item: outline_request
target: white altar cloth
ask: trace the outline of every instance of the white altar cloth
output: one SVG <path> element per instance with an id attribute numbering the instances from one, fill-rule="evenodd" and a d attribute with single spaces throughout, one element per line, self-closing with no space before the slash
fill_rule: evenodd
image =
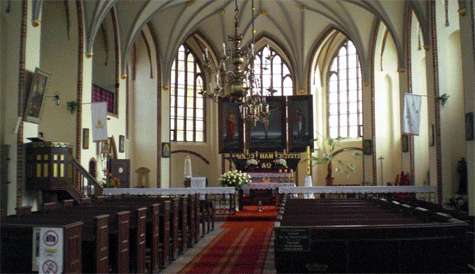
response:
<path id="1" fill-rule="evenodd" d="M 369 193 L 367 194 L 376 193 L 435 193 L 437 188 L 430 186 L 317 186 L 313 187 L 279 187 L 279 194 L 307 194 L 312 193 L 316 194 L 321 193 L 333 193 L 337 194 L 344 193 L 361 193 L 359 194 Z"/>
<path id="2" fill-rule="evenodd" d="M 245 194 L 249 194 L 250 190 L 274 190 L 278 189 L 282 187 L 292 188 L 296 186 L 294 183 L 274 183 L 270 182 L 272 183 L 250 183 L 243 186 L 242 189 L 244 193 Z"/>
<path id="3" fill-rule="evenodd" d="M 201 194 L 235 194 L 236 192 L 235 187 L 216 187 L 194 188 L 189 188 L 178 187 L 174 188 L 103 188 L 103 195 L 126 195 L 124 194 L 133 195 L 178 195 Z"/>

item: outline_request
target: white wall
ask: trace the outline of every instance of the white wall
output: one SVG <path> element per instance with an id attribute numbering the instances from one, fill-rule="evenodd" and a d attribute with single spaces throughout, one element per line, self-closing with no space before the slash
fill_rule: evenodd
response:
<path id="1" fill-rule="evenodd" d="M 418 37 L 420 30 L 419 23 L 414 14 L 412 18 L 411 35 L 411 65 L 412 87 L 412 91 L 414 94 L 421 95 L 421 110 L 420 115 L 421 119 L 420 124 L 420 132 L 419 136 L 414 136 L 414 155 L 415 169 L 414 171 L 415 185 L 422 185 L 426 182 L 428 182 L 428 174 L 430 173 L 429 150 L 429 132 L 428 95 L 430 96 L 427 89 L 427 79 L 426 70 L 427 66 L 426 59 L 426 52 L 422 40 L 422 33 L 419 41 Z"/>
<path id="2" fill-rule="evenodd" d="M 389 182 L 394 183 L 396 175 L 400 173 L 402 168 L 401 147 L 400 98 L 398 64 L 397 53 L 394 42 L 390 34 L 388 35 L 383 49 L 383 42 L 384 36 L 387 29 L 383 24 L 379 28 L 374 58 L 374 69 L 375 123 L 375 147 L 377 175 L 377 185 L 385 185 Z"/>
<path id="3" fill-rule="evenodd" d="M 77 17 L 76 5 L 75 1 L 69 0 L 70 28 L 70 39 L 68 39 L 66 24 L 65 7 L 64 2 L 52 1 L 45 1 L 43 5 L 41 43 L 41 69 L 49 74 L 46 96 L 60 95 L 61 105 L 57 106 L 52 98 L 46 98 L 43 103 L 42 117 L 39 130 L 44 133 L 45 139 L 52 141 L 64 142 L 73 145 L 73 154 L 76 149 L 75 145 L 76 141 L 76 113 L 70 113 L 67 109 L 67 101 L 77 101 L 77 90 L 78 50 L 78 36 Z"/>
<path id="4" fill-rule="evenodd" d="M 439 62 L 439 90 L 440 94 L 446 94 L 450 96 L 445 106 L 441 106 L 441 130 L 442 152 L 443 200 L 446 202 L 455 195 L 458 189 L 459 181 L 459 176 L 457 172 L 457 162 L 463 157 L 465 157 L 465 121 L 464 99 L 461 44 L 459 15 L 457 11 L 459 7 L 457 1 L 449 1 L 448 12 L 449 25 L 446 25 L 445 16 L 437 16 L 437 43 L 439 50 L 438 60 Z M 445 5 L 444 1 L 438 0 L 436 3 L 436 14 L 445 14 Z"/>
<path id="5" fill-rule="evenodd" d="M 136 43 L 136 76 L 135 80 L 129 78 L 132 82 L 129 97 L 129 106 L 130 116 L 129 122 L 131 171 L 132 185 L 138 182 L 135 170 L 141 167 L 145 167 L 150 169 L 149 180 L 150 187 L 156 187 L 160 184 L 157 181 L 157 155 L 158 151 L 157 134 L 157 112 L 160 108 L 157 101 L 158 83 L 157 65 L 156 50 L 151 47 L 151 56 L 152 65 L 150 62 L 145 43 L 141 36 Z M 151 78 L 150 71 L 151 65 L 153 69 L 153 78 Z M 153 44 L 149 42 L 150 46 L 153 47 Z"/>

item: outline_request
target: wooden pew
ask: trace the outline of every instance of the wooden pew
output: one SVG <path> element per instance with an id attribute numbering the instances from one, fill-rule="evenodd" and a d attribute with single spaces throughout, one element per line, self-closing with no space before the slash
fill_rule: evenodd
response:
<path id="1" fill-rule="evenodd" d="M 64 255 L 63 268 L 64 273 L 82 273 L 82 260 L 81 256 L 82 250 L 82 236 L 83 222 L 71 222 L 71 220 L 57 219 L 56 220 L 46 219 L 38 220 L 29 216 L 10 216 L 1 219 L 1 255 L 0 269 L 2 273 L 33 273 L 33 261 L 37 257 L 33 253 L 33 232 L 35 227 L 58 227 L 63 229 L 63 253 Z"/>
<path id="2" fill-rule="evenodd" d="M 409 209 L 401 204 L 389 202 L 380 203 L 364 200 L 307 200 L 292 199 L 282 202 L 284 207 L 281 213 L 281 221 L 275 225 L 275 258 L 277 272 L 335 272 L 342 273 L 365 272 L 461 272 L 464 260 L 457 257 L 457 249 L 463 248 L 463 234 L 466 224 L 458 220 L 442 215 L 435 215 L 423 210 Z"/>
<path id="3" fill-rule="evenodd" d="M 98 236 L 95 243 L 97 246 L 95 254 L 102 254 L 100 257 L 100 266 L 95 268 L 100 268 L 100 272 L 104 272 L 105 268 L 107 272 L 122 273 L 128 273 L 130 270 L 129 257 L 130 259 L 130 249 L 129 245 L 130 241 L 130 211 L 114 208 L 80 207 L 71 207 L 61 208 L 51 204 L 43 208 L 43 215 L 37 214 L 39 218 L 70 218 L 84 221 L 95 215 L 105 214 L 112 216 L 107 223 L 103 222 L 99 227 L 102 229 L 101 236 Z M 85 257 L 90 256 L 90 253 L 85 253 Z M 108 254 L 108 260 L 105 259 L 105 254 Z M 106 227 L 109 231 L 105 231 Z"/>
<path id="4" fill-rule="evenodd" d="M 129 245 L 129 260 L 130 264 L 129 266 L 131 272 L 144 273 L 145 271 L 145 263 L 146 241 L 146 227 L 147 207 L 131 206 L 103 205 L 95 203 L 86 202 L 80 204 L 79 208 L 90 210 L 106 210 L 119 211 L 119 209 L 123 210 L 127 209 L 130 210 L 130 217 L 129 228 L 130 232 Z"/>
<path id="5" fill-rule="evenodd" d="M 114 206 L 128 208 L 136 206 L 142 206 L 147 207 L 148 210 L 146 224 L 147 224 L 146 231 L 146 245 L 148 250 L 150 250 L 150 254 L 146 254 L 145 262 L 146 260 L 146 269 L 154 273 L 159 271 L 160 265 L 160 259 L 161 255 L 159 254 L 160 236 L 160 225 L 162 225 L 159 220 L 160 212 L 162 204 L 158 203 L 152 199 L 132 199 L 127 197 L 123 198 L 112 199 L 108 199 L 104 197 L 98 197 L 93 204 L 97 204 L 100 206 Z M 150 262 L 147 264 L 148 260 Z"/>

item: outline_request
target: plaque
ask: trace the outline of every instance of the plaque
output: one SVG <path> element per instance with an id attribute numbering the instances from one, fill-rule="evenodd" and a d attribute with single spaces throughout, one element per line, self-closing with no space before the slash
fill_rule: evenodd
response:
<path id="1" fill-rule="evenodd" d="M 310 252 L 310 233 L 309 229 L 303 228 L 279 228 L 276 234 L 276 250 L 279 252 Z"/>

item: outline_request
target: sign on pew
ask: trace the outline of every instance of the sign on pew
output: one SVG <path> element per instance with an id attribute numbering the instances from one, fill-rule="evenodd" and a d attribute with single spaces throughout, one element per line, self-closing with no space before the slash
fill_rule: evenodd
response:
<path id="1" fill-rule="evenodd" d="M 309 229 L 305 228 L 279 228 L 276 234 L 277 239 L 276 244 L 276 250 L 283 252 L 303 252 L 310 251 L 310 233 Z"/>
<path id="2" fill-rule="evenodd" d="M 33 254 L 32 271 L 37 271 L 41 274 L 55 274 L 63 272 L 63 236 L 63 228 L 39 227 L 41 228 L 34 228 L 33 233 Z"/>

